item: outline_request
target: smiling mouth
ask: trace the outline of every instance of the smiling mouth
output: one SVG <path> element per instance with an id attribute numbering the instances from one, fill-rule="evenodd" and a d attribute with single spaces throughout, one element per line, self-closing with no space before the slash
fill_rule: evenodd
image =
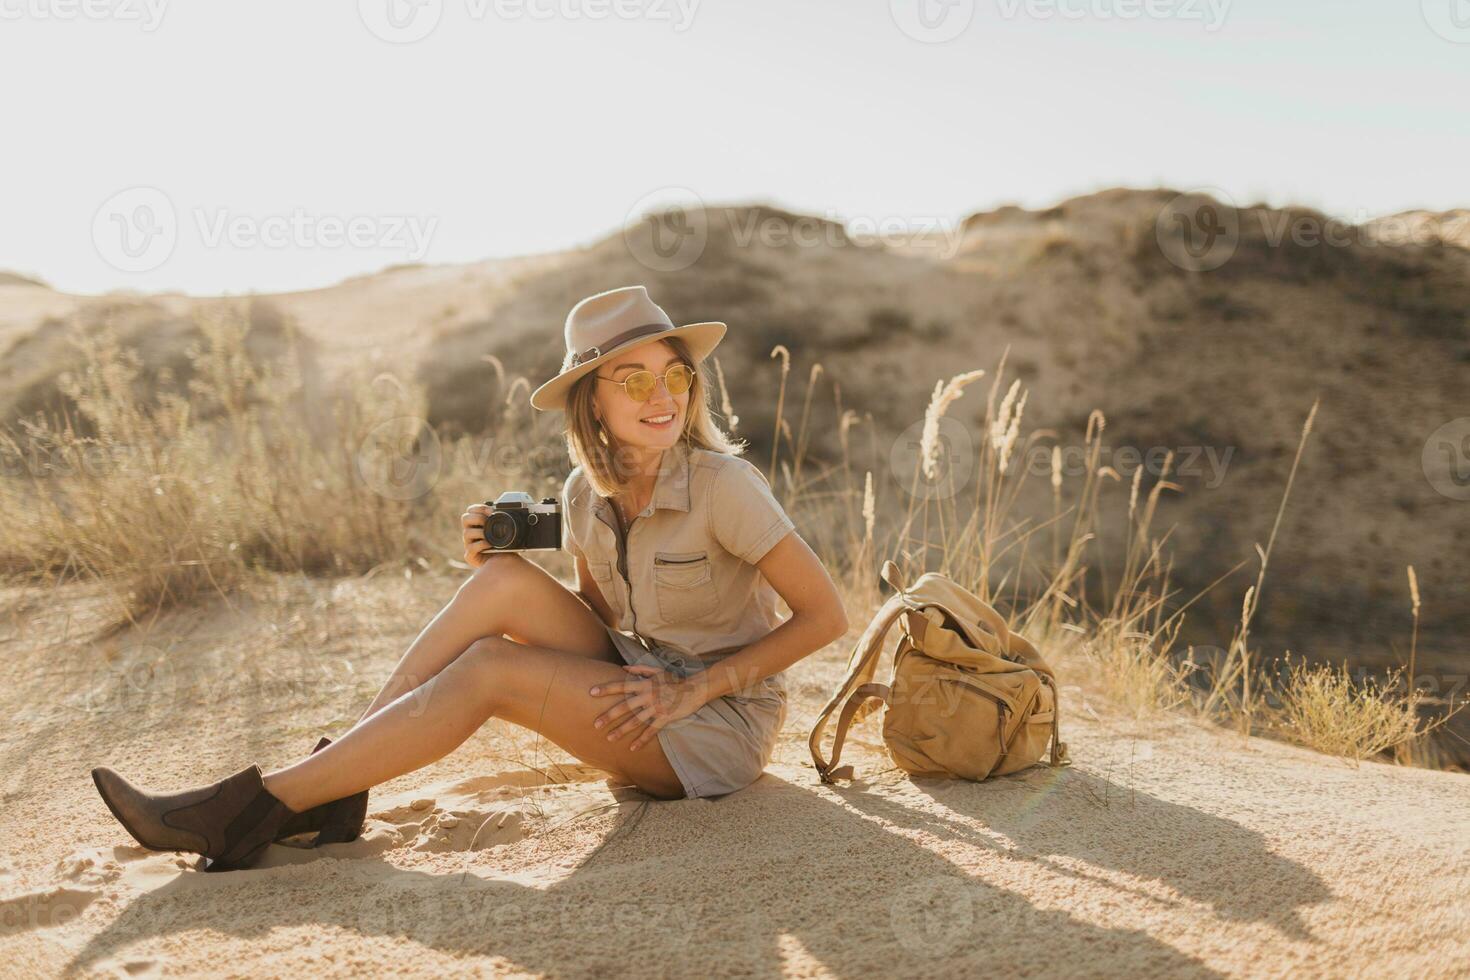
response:
<path id="1" fill-rule="evenodd" d="M 646 424 L 661 425 L 670 423 L 675 417 L 673 413 L 666 413 L 665 415 L 646 418 L 640 420 Z"/>

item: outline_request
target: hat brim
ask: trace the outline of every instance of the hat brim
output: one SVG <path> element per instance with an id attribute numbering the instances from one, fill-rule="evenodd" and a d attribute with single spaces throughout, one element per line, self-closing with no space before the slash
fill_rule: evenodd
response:
<path id="1" fill-rule="evenodd" d="M 696 363 L 702 360 L 717 347 L 728 329 L 724 322 L 702 322 L 683 326 L 638 339 L 605 352 L 595 358 L 559 374 L 536 389 L 530 399 L 532 406 L 540 411 L 565 410 L 567 397 L 573 384 L 584 375 L 596 370 L 599 365 L 645 343 L 677 337 L 685 340 Z"/>

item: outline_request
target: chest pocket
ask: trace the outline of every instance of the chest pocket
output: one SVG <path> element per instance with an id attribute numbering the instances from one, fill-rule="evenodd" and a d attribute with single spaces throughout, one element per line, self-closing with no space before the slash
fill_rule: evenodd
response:
<path id="1" fill-rule="evenodd" d="M 720 599 L 707 551 L 682 553 L 656 552 L 654 558 L 654 580 L 660 614 L 665 621 L 675 623 L 699 619 L 715 611 Z"/>

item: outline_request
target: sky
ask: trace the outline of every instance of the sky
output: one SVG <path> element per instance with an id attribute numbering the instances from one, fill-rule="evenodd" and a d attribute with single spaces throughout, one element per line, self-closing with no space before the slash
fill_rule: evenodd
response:
<path id="1" fill-rule="evenodd" d="M 860 225 L 952 227 L 973 212 L 1012 203 L 1037 208 L 1109 186 L 1209 189 L 1238 204 L 1301 204 L 1354 220 L 1408 209 L 1470 207 L 1465 161 L 1470 160 L 1470 0 L 444 0 L 261 0 L 229 4 L 151 0 L 0 0 L 0 79 L 5 95 L 0 265 L 73 293 L 175 290 L 201 295 L 315 288 L 401 262 L 452 263 L 565 249 L 612 235 L 654 202 L 764 203 Z"/>

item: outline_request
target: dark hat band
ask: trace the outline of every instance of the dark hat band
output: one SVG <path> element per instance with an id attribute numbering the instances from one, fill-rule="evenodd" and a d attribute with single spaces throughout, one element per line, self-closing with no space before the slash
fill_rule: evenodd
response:
<path id="1" fill-rule="evenodd" d="M 632 328 L 614 337 L 601 347 L 597 346 L 590 347 L 574 356 L 571 367 L 575 367 L 598 357 L 636 338 L 656 333 L 667 332 L 673 329 L 666 323 L 655 323 Z"/>

